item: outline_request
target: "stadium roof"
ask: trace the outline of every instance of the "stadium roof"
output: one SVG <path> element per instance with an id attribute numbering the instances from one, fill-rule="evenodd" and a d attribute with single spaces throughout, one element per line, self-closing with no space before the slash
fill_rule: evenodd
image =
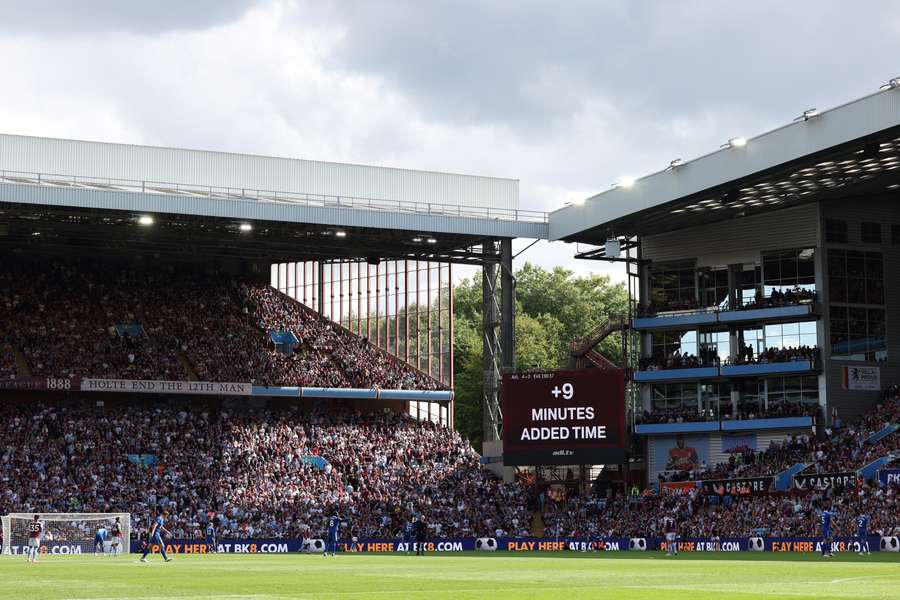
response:
<path id="1" fill-rule="evenodd" d="M 518 209 L 518 180 L 258 156 L 0 134 L 0 245 L 32 251 L 72 248 L 83 250 L 188 254 L 278 261 L 383 258 L 478 262 L 477 246 L 487 238 L 547 238 L 547 213 Z M 141 227 L 140 217 L 153 217 L 153 227 Z"/>
<path id="2" fill-rule="evenodd" d="M 668 168 L 588 198 L 585 202 L 567 206 L 550 213 L 550 239 L 600 245 L 609 237 L 650 235 L 830 198 L 873 194 L 900 187 L 900 79 L 894 79 L 879 92 L 826 111 L 807 110 L 791 123 L 749 139 L 733 138 L 716 151 L 689 161 L 674 161 Z"/>

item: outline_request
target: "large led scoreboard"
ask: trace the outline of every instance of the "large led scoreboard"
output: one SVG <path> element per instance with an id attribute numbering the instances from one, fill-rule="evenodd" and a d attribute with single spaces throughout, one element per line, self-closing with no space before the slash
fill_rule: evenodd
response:
<path id="1" fill-rule="evenodd" d="M 589 369 L 576 371 L 510 373 L 503 376 L 502 390 L 503 412 L 503 458 L 505 466 L 546 465 L 610 464 L 625 462 L 624 374 L 622 370 Z"/>

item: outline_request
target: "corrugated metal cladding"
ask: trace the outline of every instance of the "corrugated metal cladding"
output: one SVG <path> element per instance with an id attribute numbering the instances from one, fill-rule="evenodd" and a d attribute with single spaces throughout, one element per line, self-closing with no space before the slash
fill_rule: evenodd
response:
<path id="1" fill-rule="evenodd" d="M 284 192 L 290 192 L 427 203 L 512 209 L 518 209 L 519 193 L 517 180 L 380 167 L 216 152 L 0 134 L 0 170 L 97 177 Z"/>
<path id="2" fill-rule="evenodd" d="M 815 247 L 817 243 L 817 209 L 813 203 L 733 220 L 714 223 L 643 238 L 642 243 L 643 258 L 658 262 L 696 258 L 699 266 L 712 266 L 750 262 L 759 259 L 760 252 L 803 247 Z"/>
<path id="3" fill-rule="evenodd" d="M 884 268 L 886 337 L 888 353 L 887 362 L 875 364 L 852 361 L 833 361 L 829 359 L 826 363 L 827 397 L 829 409 L 836 408 L 839 416 L 846 422 L 872 410 L 882 399 L 881 392 L 844 390 L 842 383 L 842 367 L 856 365 L 879 366 L 882 388 L 900 382 L 900 244 L 894 243 L 892 236 L 892 227 L 900 227 L 900 191 L 893 191 L 880 198 L 861 199 L 851 198 L 832 200 L 822 204 L 823 218 L 847 222 L 848 244 L 825 244 L 830 248 L 879 252 L 884 257 Z M 864 223 L 880 223 L 882 244 L 862 243 L 860 224 Z M 830 320 L 826 318 L 822 320 L 828 328 L 825 339 L 830 339 Z"/>

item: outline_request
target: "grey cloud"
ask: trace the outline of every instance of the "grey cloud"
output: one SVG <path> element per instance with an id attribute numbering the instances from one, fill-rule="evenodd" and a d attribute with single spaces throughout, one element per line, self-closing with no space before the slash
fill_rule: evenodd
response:
<path id="1" fill-rule="evenodd" d="M 585 107 L 583 100 L 592 95 L 608 98 L 634 114 L 698 114 L 709 109 L 779 111 L 781 123 L 793 117 L 784 107 L 792 107 L 797 114 L 819 102 L 819 108 L 873 90 L 898 70 L 900 6 L 890 2 L 867 2 L 864 10 L 836 0 L 808 4 L 778 1 L 682 2 L 589 1 L 575 0 L 553 3 L 530 0 L 490 3 L 473 0 L 418 2 L 387 0 L 380 2 L 363 1 L 339 5 L 307 4 L 300 11 L 303 17 L 329 21 L 346 27 L 346 34 L 332 59 L 336 67 L 379 75 L 411 94 L 432 117 L 461 122 L 523 125 L 539 134 L 548 126 Z"/>
<path id="2" fill-rule="evenodd" d="M 152 34 L 174 30 L 201 29 L 238 19 L 251 5 L 258 4 L 257 0 L 30 0 L 0 0 L 0 32 L 11 34 L 85 35 L 90 33 L 116 31 L 144 34 Z"/>

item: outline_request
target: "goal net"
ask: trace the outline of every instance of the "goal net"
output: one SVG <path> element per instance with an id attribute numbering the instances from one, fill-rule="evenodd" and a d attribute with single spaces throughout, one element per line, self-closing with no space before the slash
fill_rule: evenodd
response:
<path id="1" fill-rule="evenodd" d="M 41 551 L 53 554 L 88 554 L 100 549 L 95 543 L 99 531 L 105 528 L 106 532 L 102 544 L 102 551 L 109 553 L 130 553 L 130 513 L 124 513 L 11 513 L 2 517 L 2 554 L 22 555 L 27 552 L 29 533 L 29 523 L 33 521 L 35 514 L 43 524 L 43 534 L 41 540 Z M 121 544 L 115 545 L 118 540 L 113 538 L 113 531 L 116 518 L 119 518 L 121 533 Z"/>

